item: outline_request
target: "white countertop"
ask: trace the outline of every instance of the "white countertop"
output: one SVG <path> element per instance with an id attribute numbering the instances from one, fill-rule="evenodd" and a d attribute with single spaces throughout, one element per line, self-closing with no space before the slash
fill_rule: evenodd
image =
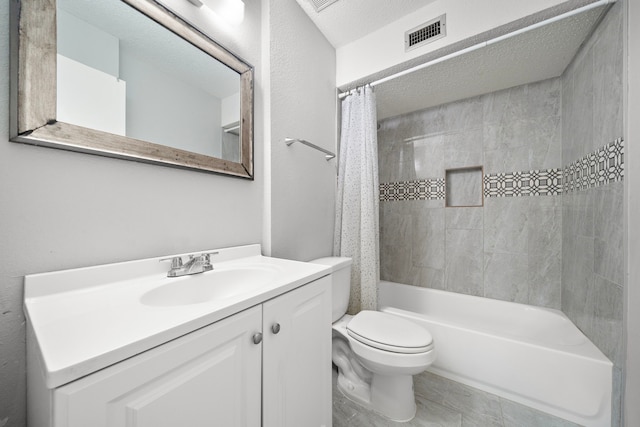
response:
<path id="1" fill-rule="evenodd" d="M 277 270 L 275 277 L 257 289 L 247 293 L 201 303 L 161 307 L 144 305 L 139 299 L 148 291 L 176 280 L 204 280 L 209 272 L 178 278 L 166 278 L 169 264 L 159 262 L 161 257 L 123 263 L 25 276 L 25 312 L 28 322 L 28 333 L 34 335 L 47 388 L 55 388 L 115 363 L 265 301 L 330 273 L 330 267 L 320 265 L 261 256 L 259 244 L 234 248 L 218 249 L 219 255 L 212 256 L 211 263 L 215 269 L 232 268 L 236 265 L 257 265 Z"/>

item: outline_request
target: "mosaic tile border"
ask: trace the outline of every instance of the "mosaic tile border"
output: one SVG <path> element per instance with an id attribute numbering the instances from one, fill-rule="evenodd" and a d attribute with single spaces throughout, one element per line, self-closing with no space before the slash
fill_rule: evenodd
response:
<path id="1" fill-rule="evenodd" d="M 562 193 L 562 179 L 563 171 L 560 169 L 550 169 L 546 170 L 539 170 L 505 173 L 489 174 L 485 175 L 483 180 L 485 197 L 508 197 L 529 196 L 558 195 Z"/>
<path id="2" fill-rule="evenodd" d="M 483 176 L 483 189 L 484 197 L 511 197 L 557 195 L 591 188 L 623 180 L 624 176 L 624 141 L 621 137 L 614 141 L 579 159 L 561 169 L 553 169 L 487 174 Z M 431 179 L 385 183 L 379 184 L 380 201 L 425 200 L 436 200 L 445 198 L 445 178 L 433 178 Z"/>
<path id="3" fill-rule="evenodd" d="M 621 181 L 624 177 L 624 141 L 621 137 L 614 141 L 579 159 L 564 168 L 563 179 L 563 190 L 565 193 L 587 189 L 604 185 L 611 182 Z"/>
<path id="4" fill-rule="evenodd" d="M 379 184 L 380 201 L 424 200 L 431 200 L 444 199 L 445 195 L 445 182 L 444 178 L 431 179 L 385 183 Z"/>

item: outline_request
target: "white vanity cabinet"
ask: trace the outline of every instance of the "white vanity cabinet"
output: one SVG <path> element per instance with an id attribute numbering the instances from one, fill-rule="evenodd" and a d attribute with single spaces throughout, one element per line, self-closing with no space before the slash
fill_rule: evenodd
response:
<path id="1" fill-rule="evenodd" d="M 331 377 L 331 282 L 328 276 L 264 303 L 263 314 L 264 341 L 263 346 L 263 427 L 328 427 L 332 426 Z"/>
<path id="2" fill-rule="evenodd" d="M 203 427 L 208 426 L 237 427 L 331 427 L 331 281 L 327 276 L 321 278 L 152 349 L 65 385 L 52 390 L 53 427 L 171 427 L 176 426 Z"/>
<path id="3" fill-rule="evenodd" d="M 261 347 L 252 343 L 252 335 L 261 330 L 262 309 L 259 305 L 182 337 L 54 390 L 54 427 L 102 427 L 215 426 L 260 426 L 261 384 Z"/>

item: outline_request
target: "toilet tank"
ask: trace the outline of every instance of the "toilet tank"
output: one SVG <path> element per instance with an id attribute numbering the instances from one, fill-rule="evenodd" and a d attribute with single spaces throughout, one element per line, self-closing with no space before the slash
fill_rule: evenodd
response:
<path id="1" fill-rule="evenodd" d="M 334 322 L 342 317 L 347 311 L 350 293 L 350 280 L 352 259 L 347 257 L 326 257 L 310 261 L 312 263 L 326 265 L 331 267 L 332 293 L 332 322 Z"/>

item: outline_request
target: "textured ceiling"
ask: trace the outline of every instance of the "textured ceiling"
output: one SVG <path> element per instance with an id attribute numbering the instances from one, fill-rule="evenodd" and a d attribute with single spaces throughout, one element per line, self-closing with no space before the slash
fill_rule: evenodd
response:
<path id="1" fill-rule="evenodd" d="M 378 120 L 478 95 L 559 76 L 565 69 L 599 20 L 607 6 L 602 6 L 513 37 L 466 54 L 445 61 L 376 86 L 376 93 L 378 108 Z M 319 12 L 315 11 L 310 0 L 296 0 L 333 46 L 338 47 L 353 41 L 425 6 L 435 0 L 340 0 Z"/>
<path id="2" fill-rule="evenodd" d="M 339 0 L 317 13 L 310 0 L 296 0 L 303 9 L 332 45 L 337 48 L 360 38 L 386 25 L 427 5 L 436 0 Z"/>
<path id="3" fill-rule="evenodd" d="M 521 34 L 378 85 L 375 89 L 378 107 L 378 120 L 478 95 L 550 78 L 561 75 L 597 22 L 604 9 L 600 7 Z"/>

